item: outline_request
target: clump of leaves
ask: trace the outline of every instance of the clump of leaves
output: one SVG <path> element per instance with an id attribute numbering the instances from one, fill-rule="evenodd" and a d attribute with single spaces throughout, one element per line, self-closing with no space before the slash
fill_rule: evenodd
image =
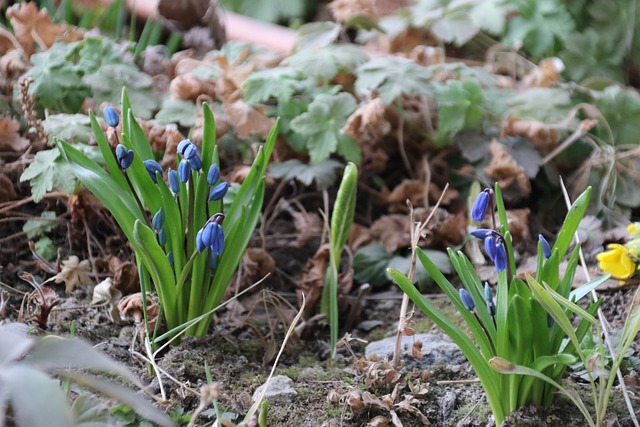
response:
<path id="1" fill-rule="evenodd" d="M 114 375 L 139 387 L 143 387 L 139 380 L 128 369 L 102 354 L 89 344 L 77 339 L 67 339 L 54 336 L 48 336 L 37 339 L 28 334 L 28 327 L 23 324 L 12 323 L 0 326 L 0 409 L 0 425 L 4 425 L 8 417 L 19 427 L 77 426 L 88 422 L 105 421 L 106 414 L 97 401 L 81 397 L 77 398 L 72 407 L 67 403 L 67 398 L 56 377 L 90 389 L 100 394 L 126 404 L 143 417 L 161 426 L 173 426 L 171 420 L 139 395 L 122 385 L 104 377 L 104 374 Z"/>

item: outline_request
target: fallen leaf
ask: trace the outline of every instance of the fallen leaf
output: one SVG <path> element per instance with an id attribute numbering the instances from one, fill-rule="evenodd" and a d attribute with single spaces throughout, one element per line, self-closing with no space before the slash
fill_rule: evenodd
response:
<path id="1" fill-rule="evenodd" d="M 375 98 L 360 105 L 349 117 L 346 123 L 342 129 L 343 133 L 357 140 L 368 140 L 377 141 L 391 132 L 392 126 L 387 117 L 387 108 L 392 108 L 386 106 L 381 98 Z"/>
<path id="2" fill-rule="evenodd" d="M 375 237 L 382 243 L 389 254 L 394 252 L 399 249 L 406 249 L 410 247 L 409 223 L 408 216 L 399 214 L 386 215 L 381 217 L 372 224 L 370 228 L 370 234 Z"/>
<path id="3" fill-rule="evenodd" d="M 112 321 L 118 325 L 121 321 L 117 304 L 122 296 L 122 293 L 114 287 L 112 278 L 107 278 L 94 287 L 91 304 L 108 304 L 110 308 L 109 314 Z"/>
<path id="4" fill-rule="evenodd" d="M 144 321 L 144 311 L 142 301 L 142 294 L 139 292 L 125 297 L 121 299 L 117 306 L 120 313 L 123 318 L 131 318 L 138 324 Z M 160 307 L 158 303 L 152 300 L 148 295 L 147 297 L 146 305 L 147 311 L 147 318 L 149 325 L 149 329 L 153 330 L 158 317 Z"/>
<path id="5" fill-rule="evenodd" d="M 319 215 L 315 213 L 304 212 L 300 212 L 289 209 L 289 213 L 292 217 L 297 236 L 296 241 L 291 243 L 291 246 L 298 248 L 302 248 L 311 240 L 320 236 L 323 229 L 323 222 Z"/>
<path id="6" fill-rule="evenodd" d="M 139 289 L 139 283 L 137 267 L 133 262 L 129 261 L 122 262 L 119 258 L 112 256 L 109 259 L 109 269 L 113 277 L 113 283 L 116 289 L 125 295 L 130 294 Z"/>
<path id="7" fill-rule="evenodd" d="M 247 277 L 250 278 L 263 277 L 275 271 L 276 267 L 275 260 L 264 250 L 260 248 L 247 248 L 242 258 L 243 270 Z"/>
<path id="8" fill-rule="evenodd" d="M 81 34 L 71 27 L 64 24 L 54 24 L 45 9 L 39 11 L 35 2 L 25 2 L 15 4 L 7 9 L 5 17 L 9 18 L 14 31 L 15 36 L 26 53 L 30 55 L 35 52 L 34 46 L 38 45 L 41 50 L 47 50 L 57 39 L 63 39 L 68 42 L 81 39 Z"/>
<path id="9" fill-rule="evenodd" d="M 31 67 L 28 63 L 28 59 L 21 49 L 12 49 L 5 53 L 5 49 L 3 36 L 0 34 L 0 62 L 0 89 L 2 93 L 10 93 L 21 76 Z"/>
<path id="10" fill-rule="evenodd" d="M 491 162 L 484 170 L 487 175 L 497 181 L 503 190 L 515 183 L 521 196 L 525 198 L 528 197 L 531 191 L 531 185 L 523 167 L 518 164 L 509 153 L 505 146 L 501 144 L 494 139 L 489 146 L 489 150 L 492 156 Z"/>
<path id="11" fill-rule="evenodd" d="M 256 134 L 263 138 L 267 137 L 275 121 L 265 115 L 266 109 L 254 107 L 243 101 L 239 100 L 230 104 L 224 104 L 224 112 L 229 121 L 235 129 L 237 136 L 243 139 L 247 139 Z"/>
<path id="12" fill-rule="evenodd" d="M 560 74 L 564 71 L 565 67 L 561 59 L 554 57 L 552 58 L 548 58 L 541 60 L 537 67 L 536 67 L 523 77 L 523 83 L 529 87 L 549 87 L 554 86 L 560 81 Z"/>
<path id="13" fill-rule="evenodd" d="M 15 200 L 17 197 L 13 184 L 13 181 L 3 173 L 0 173 L 0 203 Z"/>
<path id="14" fill-rule="evenodd" d="M 544 153 L 547 153 L 557 146 L 560 138 L 560 132 L 556 129 L 551 128 L 548 124 L 532 119 L 522 119 L 511 117 L 503 124 L 500 136 L 502 138 L 509 136 L 520 136 L 527 139 L 539 150 Z"/>
<path id="15" fill-rule="evenodd" d="M 425 199 L 428 195 L 428 190 L 426 182 L 421 180 L 414 180 L 406 179 L 396 186 L 388 196 L 386 201 L 389 205 L 390 212 L 403 212 L 407 210 L 407 206 L 406 201 L 409 200 L 414 207 L 425 206 Z"/>
<path id="16" fill-rule="evenodd" d="M 186 74 L 175 77 L 170 84 L 169 91 L 171 99 L 190 100 L 196 102 L 203 94 L 215 99 L 216 94 L 216 83 L 210 80 L 199 77 L 192 74 Z"/>
<path id="17" fill-rule="evenodd" d="M 409 7 L 413 2 L 409 0 L 334 0 L 327 5 L 331 11 L 336 21 L 340 22 L 344 22 L 361 15 L 365 15 L 375 18 L 380 18 L 391 14 L 401 8 Z"/>
<path id="18" fill-rule="evenodd" d="M 92 283 L 92 281 L 88 275 L 91 271 L 91 263 L 87 260 L 80 261 L 78 257 L 74 255 L 69 257 L 68 259 L 62 262 L 62 269 L 55 277 L 55 283 L 65 283 L 65 290 L 67 294 L 71 293 L 74 288 L 79 285 L 88 285 Z"/>
<path id="19" fill-rule="evenodd" d="M 29 140 L 20 136 L 18 132 L 20 127 L 19 122 L 15 121 L 9 117 L 0 118 L 0 150 L 6 150 L 8 149 L 17 152 L 24 152 L 29 145 Z"/>
<path id="20" fill-rule="evenodd" d="M 323 291 L 330 249 L 328 244 L 324 244 L 319 248 L 314 256 L 308 260 L 302 271 L 300 280 L 297 284 L 297 288 L 296 292 L 298 296 L 298 301 L 301 305 L 303 293 L 306 300 L 306 306 L 302 316 L 309 318 L 316 310 L 316 304 L 318 303 Z"/>

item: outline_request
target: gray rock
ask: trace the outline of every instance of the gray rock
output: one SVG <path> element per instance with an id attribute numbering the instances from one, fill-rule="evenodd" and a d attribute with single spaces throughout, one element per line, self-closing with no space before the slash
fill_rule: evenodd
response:
<path id="1" fill-rule="evenodd" d="M 269 386 L 265 394 L 264 399 L 273 403 L 283 403 L 281 404 L 291 403 L 297 395 L 296 391 L 293 387 L 293 383 L 292 379 L 284 375 L 278 375 L 273 377 L 269 383 Z M 265 384 L 264 384 L 257 388 L 252 397 L 253 402 L 257 401 L 265 388 Z"/>
<path id="2" fill-rule="evenodd" d="M 423 366 L 457 364 L 465 363 L 466 359 L 456 344 L 440 335 L 436 334 L 417 334 L 413 336 L 403 336 L 401 346 L 403 354 L 411 354 L 411 349 L 414 341 L 420 341 L 422 344 L 422 351 L 423 359 L 420 364 Z M 395 347 L 395 337 L 390 337 L 382 340 L 369 343 L 365 349 L 365 357 L 368 358 L 375 353 L 379 359 L 386 358 L 392 358 Z"/>

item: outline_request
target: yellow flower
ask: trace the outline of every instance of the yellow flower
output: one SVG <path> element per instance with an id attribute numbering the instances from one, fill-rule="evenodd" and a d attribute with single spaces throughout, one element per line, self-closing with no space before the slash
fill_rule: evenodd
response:
<path id="1" fill-rule="evenodd" d="M 632 237 L 637 239 L 640 238 L 640 222 L 635 222 L 628 225 L 627 229 L 629 233 Z"/>
<path id="2" fill-rule="evenodd" d="M 607 273 L 611 273 L 613 277 L 620 279 L 625 279 L 631 277 L 635 271 L 636 267 L 630 256 L 629 251 L 625 246 L 618 244 L 610 244 L 606 247 L 610 250 L 599 254 L 596 257 L 599 263 L 600 269 Z"/>

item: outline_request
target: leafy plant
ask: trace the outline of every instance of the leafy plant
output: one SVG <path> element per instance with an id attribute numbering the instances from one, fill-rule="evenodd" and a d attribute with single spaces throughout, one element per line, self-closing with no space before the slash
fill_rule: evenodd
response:
<path id="1" fill-rule="evenodd" d="M 335 201 L 331 220 L 329 243 L 330 247 L 330 260 L 321 302 L 321 311 L 328 316 L 330 328 L 330 343 L 332 355 L 335 355 L 335 348 L 337 341 L 339 325 L 338 302 L 338 276 L 341 256 L 349 235 L 355 212 L 358 179 L 357 168 L 353 163 L 349 163 L 346 167 Z"/>
<path id="2" fill-rule="evenodd" d="M 122 144 L 117 147 L 115 157 L 93 114 L 89 115 L 107 167 L 108 173 L 72 146 L 61 140 L 57 141 L 60 151 L 69 162 L 75 175 L 110 210 L 134 249 L 140 273 L 141 288 L 143 293 L 151 290 L 151 282 L 155 286 L 169 331 L 161 340 L 189 326 L 188 334 L 201 335 L 206 334 L 211 318 L 210 313 L 220 302 L 242 256 L 260 216 L 265 187 L 264 174 L 277 136 L 277 125 L 272 131 L 264 147 L 258 153 L 248 175 L 235 195 L 229 208 L 224 210 L 222 201 L 228 190 L 228 184 L 219 182 L 219 171 L 213 114 L 207 105 L 203 105 L 204 129 L 202 148 L 199 155 L 195 145 L 185 139 L 179 144 L 178 153 L 181 157 L 177 172 L 172 170 L 168 171 L 168 185 L 162 179 L 162 167 L 155 161 L 148 141 L 133 116 L 128 98 L 123 91 L 122 108 L 125 113 L 122 122 Z M 113 109 L 109 107 L 105 109 L 105 117 L 110 126 L 117 127 L 119 118 Z"/>
<path id="3" fill-rule="evenodd" d="M 570 322 L 571 310 L 565 307 L 559 311 L 564 319 L 561 325 L 559 313 L 548 314 L 548 305 L 541 298 L 543 282 L 547 295 L 556 294 L 576 302 L 609 277 L 596 279 L 571 292 L 575 270 L 578 264 L 578 246 L 572 251 L 566 271 L 561 275 L 559 265 L 568 250 L 574 234 L 587 207 L 591 192 L 590 188 L 577 199 L 569 211 L 552 248 L 541 236 L 538 245 L 538 267 L 535 277 L 528 277 L 526 283 L 515 274 L 515 260 L 500 188 L 496 183 L 495 192 L 487 189 L 480 193 L 472 209 L 472 219 L 479 221 L 483 219 L 488 208 L 495 224 L 494 211 L 497 206 L 500 228 L 474 230 L 471 234 L 483 240 L 488 255 L 495 264 L 499 275 L 495 301 L 489 283 L 482 284 L 471 263 L 463 253 L 449 249 L 449 257 L 464 287 L 458 292 L 424 253 L 418 250 L 418 258 L 438 285 L 460 311 L 470 331 L 470 337 L 452 322 L 430 302 L 422 296 L 408 278 L 397 270 L 388 270 L 393 279 L 420 309 L 451 337 L 461 349 L 473 367 L 487 395 L 497 425 L 501 424 L 507 414 L 530 402 L 540 405 L 550 405 L 555 391 L 554 386 L 548 385 L 542 377 L 504 376 L 497 371 L 491 361 L 505 360 L 559 382 L 567 366 L 575 362 L 580 340 L 588 332 L 590 320 L 583 318 L 574 332 Z M 600 303 L 592 303 L 585 312 L 592 316 Z M 566 337 L 574 338 L 567 344 L 563 343 Z"/>
<path id="4" fill-rule="evenodd" d="M 161 426 L 173 426 L 171 420 L 139 395 L 111 379 L 106 379 L 105 375 L 115 376 L 142 388 L 142 384 L 128 369 L 107 357 L 88 344 L 78 339 L 66 339 L 54 336 L 48 336 L 37 339 L 28 335 L 28 326 L 22 324 L 12 323 L 0 326 L 0 419 L 1 426 L 10 416 L 18 427 L 70 426 L 83 425 L 89 421 L 98 422 L 106 416 L 99 402 L 79 396 L 71 408 L 68 404 L 66 394 L 55 377 L 71 382 L 123 403 L 130 407 L 143 417 Z"/>

